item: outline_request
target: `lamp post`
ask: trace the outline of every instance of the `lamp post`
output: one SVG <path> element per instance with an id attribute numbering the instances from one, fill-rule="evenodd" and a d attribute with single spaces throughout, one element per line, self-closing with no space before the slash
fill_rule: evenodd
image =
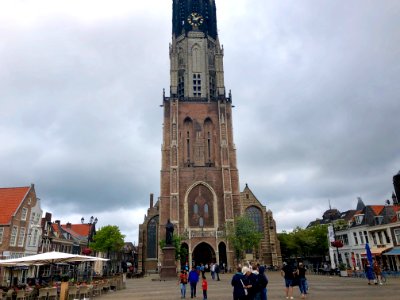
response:
<path id="1" fill-rule="evenodd" d="M 87 243 L 83 253 L 85 255 L 90 255 L 91 253 L 89 246 L 93 236 L 96 223 L 98 222 L 98 218 L 96 217 L 91 216 L 88 223 L 89 227 L 87 239 Z M 88 266 L 86 261 L 85 266 L 85 271 L 87 277 L 88 270 Z M 85 220 L 83 216 L 81 219 L 81 223 L 84 224 L 85 224 Z M 91 272 L 90 272 L 91 274 L 93 273 Z M 91 280 L 91 275 L 90 278 Z"/>

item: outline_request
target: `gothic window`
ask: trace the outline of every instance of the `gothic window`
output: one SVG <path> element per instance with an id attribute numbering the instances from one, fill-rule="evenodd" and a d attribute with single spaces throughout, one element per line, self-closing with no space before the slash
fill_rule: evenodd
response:
<path id="1" fill-rule="evenodd" d="M 193 75 L 193 96 L 196 97 L 201 97 L 201 74 L 196 73 L 194 74 Z"/>
<path id="2" fill-rule="evenodd" d="M 192 120 L 188 117 L 184 120 L 184 126 L 183 130 L 184 140 L 182 141 L 184 150 L 183 148 L 184 164 L 188 167 L 190 167 L 191 163 L 192 151 L 192 140 L 193 124 Z"/>
<path id="3" fill-rule="evenodd" d="M 214 129 L 213 124 L 210 118 L 207 118 L 204 123 L 205 141 L 204 149 L 205 155 L 206 165 L 211 166 L 214 161 L 213 150 L 213 145 L 212 141 L 213 131 Z"/>
<path id="4" fill-rule="evenodd" d="M 178 96 L 179 98 L 183 98 L 184 96 L 185 91 L 184 86 L 184 76 L 179 76 L 178 79 Z"/>
<path id="5" fill-rule="evenodd" d="M 192 189 L 188 196 L 188 212 L 189 226 L 194 227 L 214 227 L 213 201 L 213 195 L 211 191 L 205 186 L 200 184 Z"/>
<path id="6" fill-rule="evenodd" d="M 209 81 L 210 92 L 209 90 L 210 94 L 210 98 L 212 99 L 216 97 L 216 89 L 215 76 L 211 75 L 210 75 L 209 79 L 210 83 Z"/>
<path id="7" fill-rule="evenodd" d="M 151 219 L 148 224 L 147 229 L 147 258 L 157 258 L 157 232 L 158 220 L 158 216 L 156 216 Z"/>
<path id="8" fill-rule="evenodd" d="M 255 223 L 255 226 L 258 231 L 261 232 L 263 231 L 263 224 L 262 217 L 262 213 L 260 209 L 254 206 L 252 206 L 248 208 L 247 207 L 246 212 L 247 216 Z"/>
<path id="9" fill-rule="evenodd" d="M 202 227 L 200 228 L 204 227 L 204 221 L 203 217 L 200 217 L 199 220 L 199 227 Z"/>

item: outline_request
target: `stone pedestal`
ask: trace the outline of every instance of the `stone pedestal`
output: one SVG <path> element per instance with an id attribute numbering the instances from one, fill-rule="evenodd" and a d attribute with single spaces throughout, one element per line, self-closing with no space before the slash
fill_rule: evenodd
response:
<path id="1" fill-rule="evenodd" d="M 163 253 L 163 259 L 160 272 L 160 280 L 177 280 L 177 275 L 175 261 L 175 247 L 171 246 L 167 246 L 162 249 Z"/>

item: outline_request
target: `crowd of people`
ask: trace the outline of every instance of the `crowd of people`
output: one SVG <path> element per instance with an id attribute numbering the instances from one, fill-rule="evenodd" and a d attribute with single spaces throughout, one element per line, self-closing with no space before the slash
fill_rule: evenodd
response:
<path id="1" fill-rule="evenodd" d="M 266 275 L 267 266 L 255 265 L 248 263 L 246 264 L 237 266 L 236 271 L 231 280 L 231 284 L 233 288 L 233 300 L 267 300 L 267 291 L 268 279 Z M 197 298 L 197 286 L 201 279 L 201 288 L 203 296 L 203 300 L 207 300 L 208 281 L 207 283 L 206 272 L 210 271 L 212 280 L 219 281 L 219 264 L 211 264 L 207 266 L 201 264 L 200 266 L 192 266 L 190 271 L 187 265 L 183 267 L 178 279 L 178 283 L 180 287 L 181 295 L 181 299 L 186 298 L 187 284 L 190 288 L 190 298 Z M 307 268 L 300 262 L 296 268 L 284 262 L 281 272 L 286 290 L 286 299 L 293 299 L 293 286 L 298 285 L 301 294 L 301 298 L 306 298 L 308 287 L 306 276 Z"/>

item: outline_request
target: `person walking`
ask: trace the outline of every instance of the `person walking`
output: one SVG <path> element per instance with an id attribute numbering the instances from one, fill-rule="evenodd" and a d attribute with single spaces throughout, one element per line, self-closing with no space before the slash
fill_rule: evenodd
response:
<path id="1" fill-rule="evenodd" d="M 215 280 L 215 264 L 213 263 L 211 263 L 211 267 L 210 268 L 212 280 Z"/>
<path id="2" fill-rule="evenodd" d="M 374 275 L 375 273 L 376 280 L 375 284 L 383 285 L 382 284 L 382 271 L 380 266 L 376 260 L 375 261 L 373 267 Z"/>
<path id="3" fill-rule="evenodd" d="M 285 262 L 284 262 L 281 270 L 281 274 L 285 281 L 286 295 L 286 299 L 293 299 L 293 287 L 294 275 L 293 268 Z"/>
<path id="4" fill-rule="evenodd" d="M 258 272 L 256 279 L 256 288 L 255 300 L 267 300 L 267 288 L 268 280 L 265 274 L 265 267 L 263 266 L 258 266 L 257 270 Z"/>
<path id="5" fill-rule="evenodd" d="M 217 279 L 217 281 L 220 281 L 219 272 L 220 274 L 220 268 L 218 263 L 216 263 L 215 266 L 215 272 Z"/>
<path id="6" fill-rule="evenodd" d="M 244 300 L 246 299 L 247 291 L 244 286 L 244 281 L 243 283 L 244 277 L 244 276 L 242 272 L 242 269 L 239 265 L 236 270 L 236 272 L 233 276 L 231 282 L 232 287 L 233 285 L 233 300 Z"/>
<path id="7" fill-rule="evenodd" d="M 303 299 L 306 297 L 307 291 L 307 280 L 305 275 L 307 270 L 305 266 L 304 266 L 302 262 L 300 262 L 296 271 L 299 281 L 299 287 L 301 295 L 302 300 Z"/>
<path id="8" fill-rule="evenodd" d="M 242 268 L 242 272 L 244 276 L 245 276 L 243 281 L 244 283 L 245 288 L 247 289 L 248 293 L 246 297 L 247 300 L 253 300 L 255 297 L 257 289 L 257 275 L 256 275 L 252 272 L 250 268 L 245 266 L 245 267 Z"/>
<path id="9" fill-rule="evenodd" d="M 202 278 L 202 286 L 203 296 L 203 300 L 207 300 L 207 295 L 208 285 L 205 275 L 203 275 Z"/>
<path id="10" fill-rule="evenodd" d="M 185 299 L 186 293 L 186 286 L 188 281 L 188 277 L 187 273 L 185 269 L 183 269 L 180 274 L 179 276 L 179 280 L 178 282 L 180 286 L 181 294 L 181 299 Z"/>
<path id="11" fill-rule="evenodd" d="M 191 298 L 196 297 L 196 294 L 197 284 L 199 280 L 199 274 L 194 266 L 193 266 L 191 271 L 189 272 L 188 281 L 190 283 L 191 293 Z"/>

